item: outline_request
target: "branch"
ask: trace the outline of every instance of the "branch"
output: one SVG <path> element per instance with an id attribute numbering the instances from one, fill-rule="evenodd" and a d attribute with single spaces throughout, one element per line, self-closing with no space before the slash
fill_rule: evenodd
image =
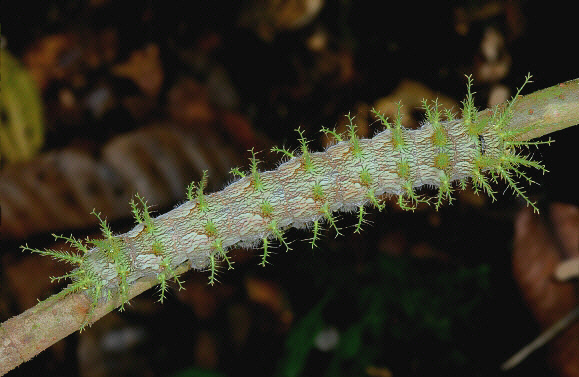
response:
<path id="1" fill-rule="evenodd" d="M 579 122 L 579 79 L 574 79 L 548 88 L 537 91 L 519 98 L 513 106 L 513 116 L 508 128 L 513 131 L 518 130 L 527 130 L 516 137 L 519 141 L 525 141 L 540 137 L 578 124 Z"/>
<path id="2" fill-rule="evenodd" d="M 123 279 L 126 289 L 115 292 L 109 300 L 93 292 L 93 298 L 88 295 L 89 286 L 84 288 L 77 282 L 76 288 L 67 294 L 58 294 L 0 325 L 0 374 L 4 374 L 85 325 L 87 317 L 94 322 L 139 294 L 160 283 L 158 275 L 139 276 L 128 285 L 127 281 L 132 276 L 124 270 L 110 271 L 118 276 L 116 280 Z M 502 131 L 515 135 L 513 142 L 533 139 L 579 123 L 579 78 L 521 97 L 502 106 L 502 110 L 509 109 L 509 123 L 502 127 Z M 375 196 L 388 191 L 375 188 L 377 179 L 371 176 L 372 171 L 362 165 L 361 170 L 356 170 L 352 179 L 357 186 L 349 181 L 341 180 L 340 194 L 342 206 L 334 207 L 328 200 L 314 212 L 302 211 L 302 218 L 314 221 L 312 245 L 317 238 L 318 220 L 325 220 L 335 227 L 331 213 L 335 210 L 360 207 L 360 223 L 363 223 L 364 205 L 370 204 L 382 208 Z M 350 140 L 339 143 L 333 151 L 345 151 L 355 157 L 342 155 L 352 161 L 338 163 L 321 153 L 309 153 L 307 143 L 300 132 L 303 154 L 291 160 L 298 159 L 302 165 L 291 164 L 293 171 L 300 167 L 311 175 L 322 161 L 334 164 L 333 169 L 357 168 L 365 147 L 371 140 L 356 140 L 355 135 L 355 126 L 351 125 Z M 210 245 L 220 253 L 208 254 L 208 249 L 193 248 L 186 262 L 180 261 L 178 266 L 171 266 L 167 261 L 161 272 L 165 279 L 178 275 L 190 269 L 192 264 L 199 269 L 214 265 L 216 258 L 226 259 L 226 244 L 220 240 Z M 146 228 L 153 232 L 158 220 L 148 218 L 148 213 L 140 211 L 134 206 L 137 218 L 143 217 L 142 232 L 135 236 L 120 235 L 117 239 L 109 234 L 111 251 L 115 252 L 123 248 L 133 249 L 138 245 L 134 239 L 155 236 L 147 233 Z M 412 191 L 416 186 L 410 171 L 415 165 L 401 163 L 398 172 L 400 190 L 393 193 L 398 195 L 401 208 L 413 209 L 408 205 L 422 200 Z M 444 136 L 455 137 L 452 133 L 445 134 L 444 127 L 454 127 L 461 124 L 457 121 L 443 125 L 439 122 L 436 108 L 429 108 L 432 134 L 439 137 L 436 151 L 448 144 Z M 404 137 L 416 143 L 422 142 L 420 138 L 409 139 L 411 131 L 400 128 L 399 119 L 393 124 L 381 118 L 389 133 L 389 143 L 404 147 Z M 271 239 L 276 239 L 287 246 L 275 220 L 271 220 L 265 229 L 255 231 L 262 239 L 264 246 L 264 259 L 267 254 L 267 246 Z M 479 157 L 491 158 L 489 139 L 483 138 L 483 131 L 475 123 L 469 129 L 475 140 L 481 140 L 477 148 L 468 150 Z M 464 125 L 475 119 L 495 119 L 492 111 L 468 112 L 472 97 L 470 91 L 463 110 Z M 252 183 L 255 192 L 263 192 L 256 160 L 253 153 L 251 174 L 241 179 L 240 184 Z M 443 198 L 450 198 L 450 182 L 457 179 L 464 179 L 469 174 L 463 174 L 456 177 L 447 177 L 437 183 L 440 189 L 437 208 Z M 471 175 L 476 188 L 492 196 L 493 192 L 479 169 L 474 171 L 476 176 Z M 214 194 L 203 197 L 203 183 L 199 183 L 196 203 L 189 211 L 209 205 L 204 201 L 219 197 Z M 316 182 L 312 187 L 312 196 L 315 202 L 324 198 L 326 188 Z M 271 219 L 274 211 L 270 204 L 262 201 L 260 212 L 262 217 Z M 213 222 L 207 221 L 204 230 L 208 236 L 215 235 L 218 231 Z M 497 171 L 512 187 L 512 176 L 499 165 Z M 511 161 L 517 174 L 516 165 L 522 161 L 524 166 L 536 167 L 540 164 L 520 159 Z M 443 159 L 437 160 L 441 173 L 453 162 Z M 151 258 L 164 256 L 153 242 Z M 278 167 L 278 172 L 286 166 L 283 177 L 289 176 L 287 163 Z M 305 225 L 305 220 L 301 223 L 287 222 L 288 226 Z M 390 152 L 400 157 L 405 152 Z M 299 176 L 300 180 L 304 184 L 310 182 Z M 516 193 L 523 194 L 515 184 Z M 353 193 L 353 187 L 358 187 L 358 191 Z M 124 246 L 113 242 L 125 242 Z M 103 261 L 92 259 L 96 264 Z M 255 239 L 248 240 L 255 243 Z"/>
<path id="3" fill-rule="evenodd" d="M 42 302 L 20 314 L 9 319 L 0 325 L 0 375 L 3 375 L 23 363 L 29 360 L 52 345 L 81 328 L 91 308 L 92 299 L 82 292 L 76 292 L 54 300 L 50 298 Z M 116 308 L 122 305 L 125 301 L 119 295 L 107 302 L 98 303 L 91 316 L 91 322 L 95 322 Z M 130 287 L 127 295 L 131 298 L 135 297 L 158 284 L 158 280 L 154 277 L 141 279 Z M 180 266 L 175 273 L 182 274 L 190 268 Z"/>

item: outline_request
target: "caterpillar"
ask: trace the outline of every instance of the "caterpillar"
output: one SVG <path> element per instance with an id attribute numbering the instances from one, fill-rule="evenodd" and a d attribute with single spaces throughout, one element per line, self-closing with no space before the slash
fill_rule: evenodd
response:
<path id="1" fill-rule="evenodd" d="M 209 284 L 215 284 L 221 264 L 233 268 L 227 252 L 231 247 L 263 248 L 260 264 L 266 266 L 273 245 L 292 250 L 283 232 L 290 227 L 309 229 L 312 233 L 310 243 L 314 248 L 324 224 L 341 234 L 335 216 L 335 212 L 357 212 L 356 233 L 364 226 L 367 207 L 384 209 L 383 196 L 395 196 L 401 209 L 412 210 L 420 203 L 430 203 L 437 209 L 446 202 L 452 202 L 454 190 L 464 188 L 469 180 L 475 191 L 497 199 L 492 184 L 501 180 L 537 212 L 537 205 L 528 198 L 516 178 L 532 183 L 532 179 L 523 172 L 521 168 L 534 168 L 546 173 L 545 167 L 522 152 L 520 147 L 549 143 L 518 141 L 516 136 L 528 130 L 511 131 L 507 127 L 513 113 L 512 108 L 524 86 L 531 80 L 528 74 L 523 84 L 512 99 L 486 116 L 480 116 L 474 104 L 471 76 L 467 76 L 467 95 L 462 103 L 461 118 L 457 120 L 450 111 L 441 109 L 437 102 L 423 102 L 426 118 L 421 128 L 412 130 L 404 127 L 399 114 L 391 121 L 375 110 L 375 116 L 385 129 L 370 139 L 357 138 L 355 120 L 348 115 L 348 131 L 343 135 L 324 127 L 321 131 L 334 137 L 337 142 L 322 152 L 311 152 L 303 131 L 298 128 L 299 148 L 297 154 L 285 148 L 272 148 L 273 152 L 281 153 L 286 160 L 273 171 L 260 171 L 258 153 L 251 150 L 249 169 L 245 171 L 235 168 L 230 171 L 237 179 L 221 191 L 206 194 L 207 171 L 199 183 L 191 183 L 187 188 L 187 201 L 167 213 L 153 218 L 146 199 L 137 194 L 130 204 L 137 225 L 127 233 L 115 235 L 101 214 L 93 211 L 101 226 L 104 238 L 81 240 L 72 237 L 54 236 L 65 240 L 77 249 L 79 253 L 22 248 L 78 266 L 69 273 L 53 280 L 71 279 L 71 283 L 53 298 L 82 290 L 91 297 L 93 309 L 101 301 L 118 294 L 126 302 L 128 288 L 142 277 L 156 277 L 159 284 L 159 301 L 164 301 L 170 278 L 181 284 L 175 270 L 184 263 L 192 269 L 209 271 Z M 424 187 L 434 188 L 437 192 L 430 196 L 422 191 Z"/>

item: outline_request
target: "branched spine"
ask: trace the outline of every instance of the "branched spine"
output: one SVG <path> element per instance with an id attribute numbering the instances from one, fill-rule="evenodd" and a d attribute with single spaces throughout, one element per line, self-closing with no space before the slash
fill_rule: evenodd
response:
<path id="1" fill-rule="evenodd" d="M 313 168 L 313 166 L 311 160 L 311 156 L 309 151 L 308 146 L 309 141 L 304 137 L 304 131 L 303 131 L 298 127 L 296 130 L 300 136 L 298 140 L 299 140 L 300 144 L 301 156 L 302 162 L 304 167 L 307 172 L 311 172 Z"/>

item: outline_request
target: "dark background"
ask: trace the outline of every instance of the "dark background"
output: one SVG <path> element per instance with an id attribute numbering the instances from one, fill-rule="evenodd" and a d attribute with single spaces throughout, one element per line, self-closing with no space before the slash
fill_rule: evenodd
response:
<path id="1" fill-rule="evenodd" d="M 206 274 L 186 274 L 194 285 L 185 293 L 172 295 L 165 305 L 146 306 L 156 299 L 154 292 L 134 300 L 133 308 L 117 314 L 109 327 L 96 325 L 81 335 L 72 335 L 57 349 L 44 352 L 8 375 L 145 375 L 150 376 L 201 375 L 290 375 L 290 370 L 301 370 L 300 375 L 370 375 L 368 364 L 398 376 L 417 376 L 438 373 L 449 375 L 554 375 L 543 349 L 510 373 L 501 373 L 497 366 L 540 332 L 511 275 L 512 222 L 522 203 L 509 193 L 497 203 L 464 200 L 435 212 L 430 208 L 407 214 L 389 206 L 384 214 L 375 211 L 368 217 L 373 223 L 361 235 L 325 233 L 319 249 L 312 251 L 305 231 L 287 231 L 294 250 L 286 254 L 279 249 L 265 269 L 256 266 L 259 256 L 247 257 L 247 252 L 235 251 L 238 262 L 234 271 L 223 271 L 218 287 L 205 287 Z M 269 3 L 213 2 L 47 2 L 23 1 L 2 4 L 2 34 L 11 53 L 22 59 L 44 36 L 67 32 L 83 37 L 108 28 L 114 30 L 118 45 L 114 63 L 126 61 L 132 53 L 152 44 L 158 45 L 165 79 L 146 114 L 137 117 L 119 101 L 98 117 L 81 108 L 73 121 L 59 110 L 56 96 L 69 82 L 65 79 L 51 81 L 42 91 L 47 113 L 46 143 L 42 153 L 81 143 L 96 151 L 111 138 L 159 120 L 173 120 L 169 91 L 186 77 L 195 79 L 203 88 L 213 66 L 224 70 L 238 99 L 228 106 L 223 97 L 208 101 L 214 111 L 235 112 L 250 124 L 249 144 L 239 142 L 239 133 L 226 125 L 187 125 L 211 129 L 237 152 L 238 161 L 246 161 L 251 146 L 266 150 L 273 145 L 297 146 L 295 128 L 304 127 L 314 150 L 323 148 L 317 134 L 322 125 L 330 128 L 343 123 L 343 115 L 391 93 L 402 79 L 411 79 L 460 102 L 465 92 L 465 74 L 476 73 L 481 64 L 480 43 L 487 28 L 494 27 L 506 38 L 504 51 L 511 59 L 507 74 L 491 82 L 475 81 L 477 106 L 484 108 L 493 85 L 504 84 L 514 92 L 529 71 L 534 80 L 522 94 L 577 78 L 575 12 L 551 2 L 496 2 L 501 10 L 472 21 L 464 34 L 456 33 L 456 9 L 487 10 L 484 2 L 415 3 L 327 2 L 311 22 L 297 29 L 272 28 L 265 39 L 256 32 L 256 21 L 244 26 L 240 20 L 245 11 L 265 9 Z M 552 202 L 578 203 L 573 177 L 578 162 L 571 144 L 577 137 L 577 127 L 551 135 L 557 142 L 534 153 L 551 171 L 528 190 L 543 210 Z M 83 336 L 98 339 L 128 328 L 140 336 L 134 346 L 105 356 L 95 365 L 83 363 L 79 349 Z M 327 352 L 313 348 L 304 318 L 317 326 L 336 328 L 344 339 L 366 320 L 376 325 L 353 339 L 361 344 Z M 80 71 L 88 84 L 75 92 L 80 98 L 90 93 L 92 82 L 108 82 L 118 98 L 140 94 L 136 84 L 113 77 L 107 64 Z M 29 239 L 3 240 L 2 253 L 21 258 L 17 246 L 26 242 L 49 246 L 48 234 L 33 234 Z M 311 50 L 306 41 L 320 29 L 328 38 L 323 54 Z M 3 288 L 3 318 L 23 311 Z M 213 307 L 204 318 L 193 303 L 197 299 Z M 274 168 L 277 156 L 264 151 L 265 168 Z M 233 341 L 235 329 L 247 328 L 247 335 L 238 344 Z M 209 63 L 201 69 L 185 57 L 188 53 Z M 345 229 L 356 223 L 355 214 L 339 219 Z M 377 308 L 384 311 L 384 316 L 369 316 Z M 323 302 L 321 315 L 316 317 L 316 304 Z M 229 178 L 222 178 L 214 187 L 223 187 Z M 332 66 L 337 60 L 348 73 Z M 127 219 L 118 222 L 120 228 L 130 225 Z M 70 230 L 89 233 L 95 228 Z M 200 286 L 203 294 L 190 293 Z"/>

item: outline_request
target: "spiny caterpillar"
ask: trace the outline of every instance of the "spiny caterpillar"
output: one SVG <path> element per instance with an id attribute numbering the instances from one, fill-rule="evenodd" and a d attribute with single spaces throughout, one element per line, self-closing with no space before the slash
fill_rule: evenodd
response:
<path id="1" fill-rule="evenodd" d="M 118 294 L 126 303 L 129 287 L 141 277 L 152 276 L 158 279 L 161 303 L 165 297 L 168 280 L 173 279 L 181 286 L 175 272 L 177 267 L 185 263 L 196 270 L 210 270 L 209 284 L 215 284 L 219 262 L 224 261 L 233 268 L 227 252 L 232 247 L 263 247 L 260 265 L 265 266 L 273 242 L 291 250 L 283 231 L 291 227 L 310 229 L 314 233 L 309 240 L 313 248 L 319 239 L 322 224 L 326 223 L 340 235 L 334 212 L 358 212 L 355 232 L 360 232 L 368 205 L 382 210 L 385 206 L 379 199 L 384 195 L 396 195 L 398 205 L 405 210 L 413 210 L 419 202 L 432 203 L 437 210 L 445 201 L 451 202 L 455 185 L 463 189 L 470 178 L 475 191 L 485 193 L 495 201 L 496 197 L 491 183 L 501 179 L 538 212 L 536 205 L 529 200 L 514 178 L 519 176 L 529 183 L 533 182 L 519 167 L 530 167 L 546 172 L 544 166 L 518 151 L 518 147 L 550 143 L 517 141 L 515 137 L 527 130 L 510 131 L 507 126 L 513 114 L 512 108 L 522 89 L 531 79 L 529 74 L 523 85 L 505 106 L 495 108 L 490 117 L 480 117 L 474 104 L 471 78 L 467 76 L 467 95 L 462 104 L 461 119 L 454 119 L 450 111 L 443 112 L 436 101 L 430 104 L 423 100 L 426 121 L 420 129 L 412 130 L 403 128 L 399 113 L 392 122 L 375 110 L 374 114 L 386 129 L 370 139 L 357 138 L 355 123 L 350 116 L 346 136 L 322 127 L 322 132 L 335 138 L 336 143 L 322 152 L 311 152 L 303 132 L 299 129 L 299 155 L 284 148 L 271 148 L 288 159 L 275 170 L 259 172 L 257 153 L 251 150 L 250 167 L 248 173 L 235 168 L 230 171 L 239 179 L 219 192 L 206 195 L 207 171 L 198 184 L 191 183 L 187 189 L 187 201 L 167 213 L 153 218 L 145 199 L 138 195 L 130 202 L 137 225 L 125 234 L 114 235 L 104 218 L 93 211 L 100 223 L 104 238 L 81 241 L 73 237 L 54 236 L 65 240 L 81 252 L 77 254 L 54 250 L 34 250 L 26 246 L 22 248 L 78 266 L 72 272 L 52 280 L 71 279 L 71 283 L 53 298 L 84 290 L 92 299 L 92 308 L 83 326 L 87 323 L 99 300 L 107 300 Z M 438 188 L 437 194 L 430 198 L 416 191 L 423 186 Z"/>

